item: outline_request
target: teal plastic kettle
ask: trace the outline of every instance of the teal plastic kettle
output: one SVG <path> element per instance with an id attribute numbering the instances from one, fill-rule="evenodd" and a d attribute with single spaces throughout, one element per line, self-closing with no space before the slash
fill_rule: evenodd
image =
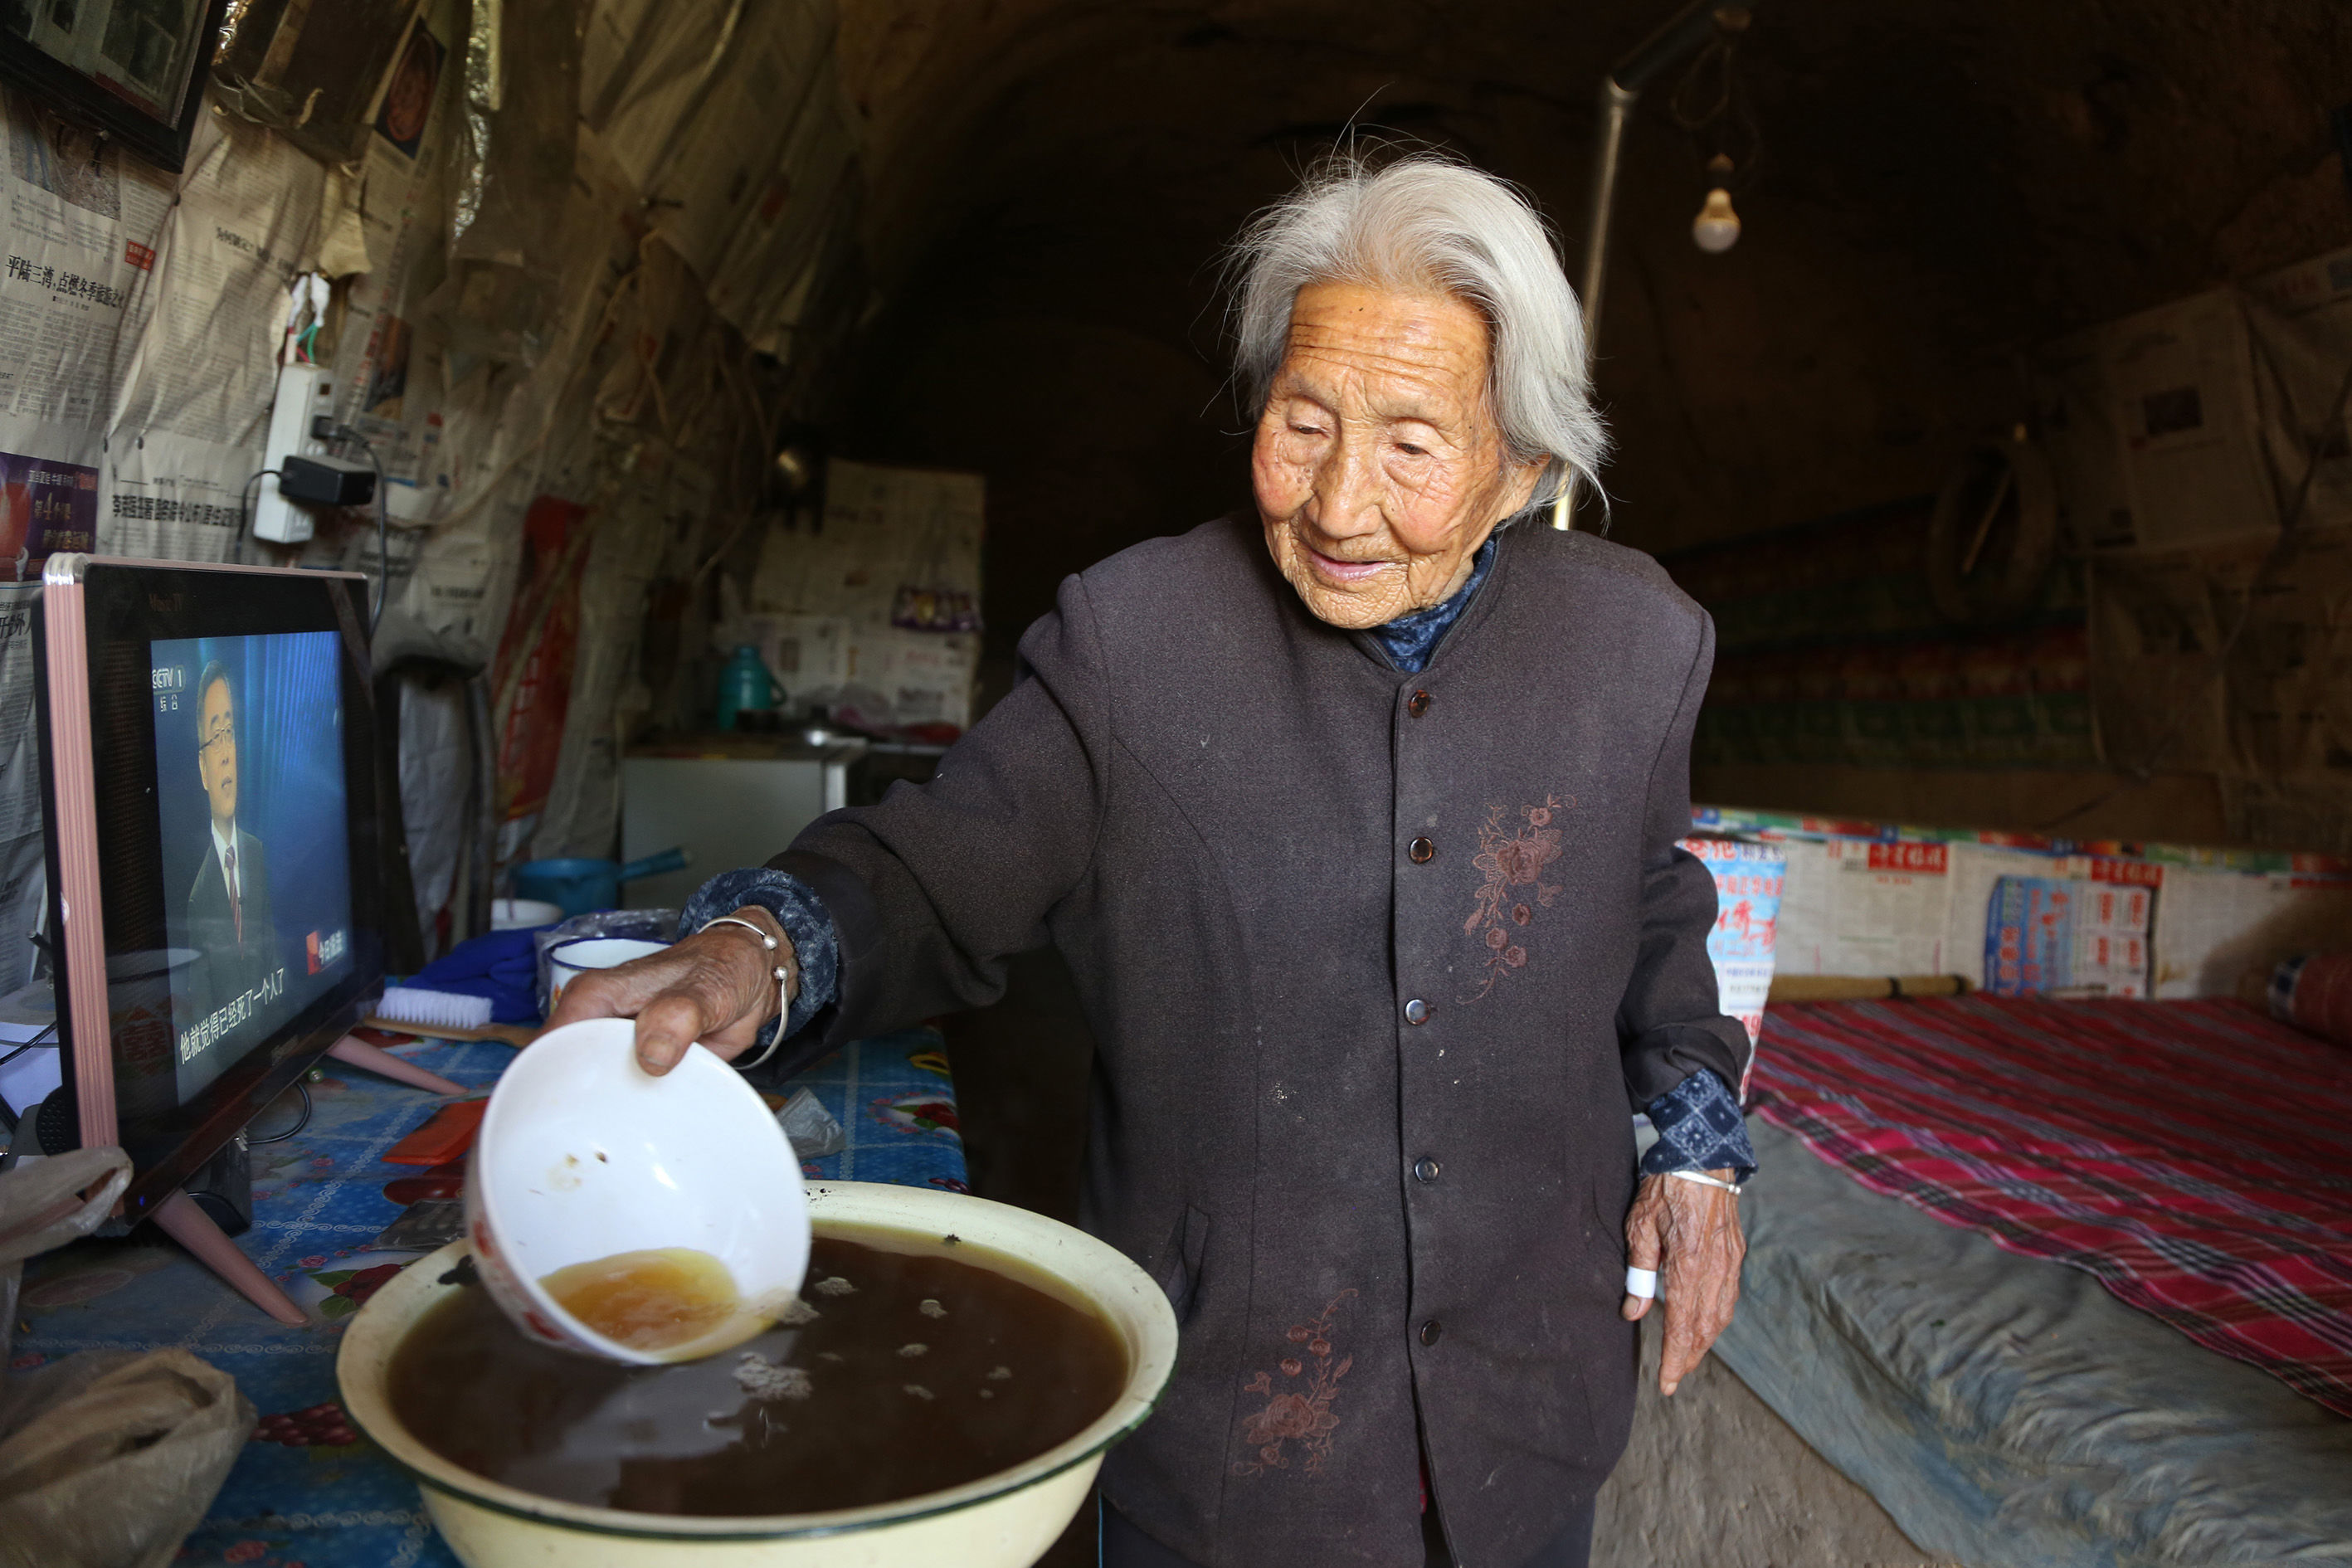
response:
<path id="1" fill-rule="evenodd" d="M 734 730 L 740 711 L 776 708 L 787 695 L 775 680 L 754 645 L 739 645 L 720 674 L 715 716 L 715 726 L 721 731 Z"/>

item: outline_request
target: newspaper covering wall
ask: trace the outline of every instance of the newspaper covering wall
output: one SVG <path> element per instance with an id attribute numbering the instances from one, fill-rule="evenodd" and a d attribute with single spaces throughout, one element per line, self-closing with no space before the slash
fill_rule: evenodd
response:
<path id="1" fill-rule="evenodd" d="M 803 191 L 799 175 L 814 183 L 818 170 L 793 167 L 793 144 L 833 100 L 831 6 L 821 0 L 783 0 L 744 10 L 718 70 L 673 132 L 667 153 L 645 179 L 649 195 L 676 205 L 675 217 L 664 225 L 664 234 L 709 287 L 711 304 L 740 327 L 751 324 L 742 312 L 760 279 L 729 265 L 730 251 L 765 251 L 786 209 L 796 209 L 797 227 L 812 227 L 804 198 L 824 195 L 824 186 Z"/>
<path id="2" fill-rule="evenodd" d="M 1980 986 L 2003 984 L 1985 950 L 2005 889 L 2014 884 L 2050 884 L 2090 913 L 2077 922 L 2070 909 L 2066 962 L 2036 975 L 2040 986 L 2165 999 L 2236 994 L 2246 976 L 2263 974 L 2294 952 L 2352 947 L 2352 863 L 2325 855 L 2151 844 L 2095 844 L 1699 806 L 1693 824 L 1709 833 L 1756 836 L 1785 846 L 1788 866 L 1777 939 L 1776 965 L 1787 973 L 1830 974 L 1959 973 Z M 2112 938 L 2104 948 L 2083 941 L 2083 932 Z"/>
<path id="3" fill-rule="evenodd" d="M 767 613 L 835 615 L 866 626 L 891 626 L 903 595 L 919 590 L 957 596 L 976 605 L 980 591 L 985 486 L 981 475 L 887 467 L 835 459 L 827 465 L 825 500 L 821 527 L 772 531 L 765 541 L 754 584 L 755 611 Z M 976 617 L 970 617 L 943 630 L 977 630 Z"/>
<path id="4" fill-rule="evenodd" d="M 827 707 L 863 727 L 969 726 L 972 686 L 978 670 L 984 483 L 980 476 L 834 460 L 829 466 L 822 529 L 772 529 L 762 545 L 749 616 L 718 627 L 719 644 L 758 646 L 795 708 Z"/>
<path id="5" fill-rule="evenodd" d="M 1791 840 L 1786 844 L 1786 874 L 1776 942 L 1776 966 L 1780 973 L 1814 975 L 1944 974 L 1954 971 L 1947 939 L 1952 905 L 1949 847 L 1939 844 Z"/>
<path id="6" fill-rule="evenodd" d="M 253 337 L 264 374 L 299 225 L 300 189 L 268 191 L 224 174 L 245 140 L 205 120 L 181 185 L 44 112 L 21 95 L 0 91 L 0 578 L 28 574 L 52 552 L 89 550 L 215 560 L 225 556 L 237 517 L 233 483 L 213 481 L 243 463 L 217 438 L 236 423 L 233 383 L 255 363 L 241 348 Z M 27 978 L 28 940 L 46 898 L 30 614 L 34 586 L 0 585 L 0 977 L 8 990 Z M 198 368 L 196 337 L 226 357 Z M 289 171 L 272 168 L 261 178 L 283 183 Z"/>
<path id="7" fill-rule="evenodd" d="M 712 307 L 771 353 L 780 326 L 791 325 L 793 294 L 806 289 L 812 270 L 832 231 L 854 222 L 856 205 L 850 200 L 857 152 L 856 135 L 834 69 L 832 5 L 818 0 L 802 0 L 798 5 L 775 7 L 781 20 L 787 17 L 794 47 L 780 53 L 769 74 L 789 78 L 791 97 L 761 106 L 785 128 L 764 182 L 749 192 L 724 243 L 706 270 Z"/>
<path id="8" fill-rule="evenodd" d="M 456 23 L 448 5 L 421 6 L 401 47 L 421 63 L 405 76 L 405 89 L 419 100 L 395 121 L 389 109 L 380 110 L 362 168 L 357 216 L 367 266 L 347 284 L 344 322 L 332 364 L 338 416 L 368 439 L 395 488 L 390 515 L 402 523 L 428 519 L 446 487 L 446 474 L 436 466 L 442 424 L 437 394 L 442 370 L 434 340 L 420 341 L 411 289 L 422 271 L 437 264 L 445 199 L 443 151 L 456 107 L 457 72 L 448 68 Z"/>
<path id="9" fill-rule="evenodd" d="M 711 483 L 707 468 L 684 466 L 665 473 L 647 473 L 607 504 L 608 514 L 598 527 L 581 584 L 578 647 L 558 771 L 534 836 L 532 853 L 541 856 L 604 856 L 617 839 L 621 802 L 621 731 L 614 720 L 622 686 L 635 668 L 645 600 L 668 533 L 694 530 L 711 508 Z"/>
<path id="10" fill-rule="evenodd" d="M 53 550 L 92 548 L 108 453 L 108 430 L 134 349 L 155 312 L 157 249 L 173 200 L 171 180 L 37 108 L 21 93 L 0 92 L 0 574 L 10 576 Z"/>
<path id="11" fill-rule="evenodd" d="M 2352 947 L 2352 878 L 2285 872 L 2250 873 L 2198 868 L 2166 868 L 2153 935 L 2154 974 L 2151 994 L 2158 999 L 2235 994 L 2247 975 L 2265 975 L 2284 959 L 2300 952 Z"/>
<path id="12" fill-rule="evenodd" d="M 1779 941 L 1779 967 L 1784 973 L 1834 975 L 1958 974 L 1980 987 L 1994 984 L 1987 955 L 1987 922 L 2006 882 L 2050 883 L 2078 889 L 2086 901 L 2102 887 L 2153 888 L 2161 879 L 2162 869 L 2112 857 L 2053 853 L 1995 844 L 1906 840 L 1790 842 Z M 2144 946 L 2128 953 L 2118 948 L 2098 981 L 2112 994 L 2143 994 L 2149 959 Z M 2121 971 L 2127 965 L 2138 977 L 2127 986 Z"/>
<path id="13" fill-rule="evenodd" d="M 236 552 L 287 338 L 289 284 L 314 268 L 336 281 L 322 351 L 335 416 L 364 437 L 386 475 L 391 608 L 455 657 L 487 656 L 509 617 L 524 509 L 544 495 L 609 510 L 613 534 L 589 572 L 591 642 L 578 666 L 544 826 L 550 840 L 601 851 L 622 714 L 647 708 L 635 668 L 647 573 L 701 586 L 715 526 L 730 538 L 751 506 L 739 468 L 775 417 L 734 326 L 789 352 L 776 324 L 856 279 L 857 124 L 839 101 L 831 0 L 747 7 L 719 0 L 596 0 L 507 11 L 507 48 L 488 54 L 487 98 L 468 99 L 469 20 L 458 0 L 421 0 L 398 25 L 379 79 L 328 110 L 357 132 L 354 161 L 329 168 L 215 100 L 199 115 L 184 176 L 170 178 L 0 92 L 0 582 L 64 548 L 218 562 Z M 915 568 L 897 574 L 870 617 L 844 563 L 816 613 L 856 616 L 860 637 L 842 649 L 843 684 L 888 721 L 965 723 L 977 648 L 978 481 L 845 467 L 845 517 L 915 525 Z M 378 571 L 373 518 L 322 516 L 299 563 Z M 424 809 L 412 851 L 428 918 L 454 883 L 454 818 Z M 469 175 L 549 221 L 506 226 L 496 247 Z M 583 25 L 583 77 L 566 50 L 516 30 L 539 15 Z M 297 6 L 270 25 L 280 45 L 337 18 Z M 636 392 L 609 408 L 596 395 L 617 364 Z M 0 904 L 21 847 L 0 832 Z M 457 731 L 453 709 L 432 712 L 438 750 Z M 0 750 L 0 791 L 30 770 Z"/>
<path id="14" fill-rule="evenodd" d="M 289 288 L 316 240 L 324 175 L 319 164 L 274 134 L 213 114 L 193 151 L 177 204 L 163 226 L 146 286 L 153 303 L 136 337 L 110 431 L 98 542 L 105 552 L 203 561 L 227 560 L 238 538 L 247 484 L 254 476 L 276 391 L 278 354 L 288 310 Z"/>

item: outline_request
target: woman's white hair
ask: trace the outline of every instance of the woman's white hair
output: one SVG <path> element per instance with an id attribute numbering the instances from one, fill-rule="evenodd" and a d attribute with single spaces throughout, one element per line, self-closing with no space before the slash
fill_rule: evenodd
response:
<path id="1" fill-rule="evenodd" d="M 1286 348 L 1293 306 L 1300 289 L 1326 281 L 1444 292 L 1480 310 L 1489 328 L 1488 401 L 1508 457 L 1517 463 L 1546 462 L 1531 507 L 1551 502 L 1572 472 L 1590 487 L 1609 445 L 1606 431 L 1591 401 L 1584 332 L 1579 306 L 1542 220 L 1527 199 L 1506 182 L 1434 153 L 1418 152 L 1382 161 L 1347 150 L 1318 163 L 1291 195 L 1257 215 L 1234 243 L 1230 258 L 1236 368 L 1254 416 L 1262 415 Z"/>

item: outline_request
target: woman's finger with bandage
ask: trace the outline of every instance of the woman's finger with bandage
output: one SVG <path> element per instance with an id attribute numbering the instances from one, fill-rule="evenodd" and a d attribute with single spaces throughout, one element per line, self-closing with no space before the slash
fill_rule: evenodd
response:
<path id="1" fill-rule="evenodd" d="M 1654 1177 L 1643 1183 L 1626 1219 L 1627 1261 L 1627 1288 L 1621 1312 L 1627 1321 L 1638 1321 L 1648 1312 L 1656 1295 L 1656 1275 L 1664 1251 L 1661 1227 L 1665 1215 L 1660 1181 Z M 1646 1282 L 1650 1289 L 1639 1289 L 1637 1282 Z"/>

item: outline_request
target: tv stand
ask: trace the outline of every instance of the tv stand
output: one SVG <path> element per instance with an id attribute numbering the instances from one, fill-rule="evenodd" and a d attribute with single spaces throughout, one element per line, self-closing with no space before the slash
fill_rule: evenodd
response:
<path id="1" fill-rule="evenodd" d="M 452 1096 L 464 1094 L 464 1087 L 396 1057 L 384 1050 L 347 1035 L 328 1049 L 326 1055 L 344 1063 L 435 1093 Z"/>
<path id="2" fill-rule="evenodd" d="M 308 1315 L 278 1288 L 184 1190 L 175 1190 L 152 1211 L 152 1221 L 224 1280 L 276 1320 L 291 1327 L 308 1323 Z"/>
<path id="3" fill-rule="evenodd" d="M 259 1268 L 184 1189 L 178 1189 L 155 1207 L 151 1216 L 155 1225 L 236 1289 L 279 1322 L 298 1327 L 310 1321 L 304 1311 Z M 464 1087 L 347 1035 L 328 1049 L 327 1056 L 340 1061 L 436 1094 L 456 1095 L 465 1093 Z"/>

